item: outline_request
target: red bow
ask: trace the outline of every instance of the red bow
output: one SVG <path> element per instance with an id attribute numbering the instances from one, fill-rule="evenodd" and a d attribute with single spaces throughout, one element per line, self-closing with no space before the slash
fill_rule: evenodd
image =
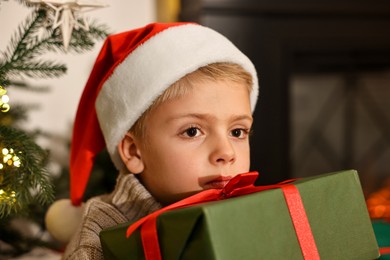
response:
<path id="1" fill-rule="evenodd" d="M 248 172 L 250 173 L 240 174 L 231 179 L 223 189 L 211 189 L 203 191 L 170 205 L 150 214 L 131 225 L 127 230 L 126 236 L 128 237 L 137 229 L 141 226 L 141 236 L 146 260 L 161 260 L 161 256 L 157 231 L 156 220 L 159 215 L 169 210 L 181 208 L 212 201 L 216 201 L 271 189 L 281 188 L 283 192 L 297 236 L 302 252 L 303 258 L 313 260 L 320 259 L 319 255 L 306 214 L 298 189 L 292 183 L 295 180 L 290 180 L 273 185 L 261 186 L 254 186 L 254 183 L 258 176 L 258 172 Z"/>

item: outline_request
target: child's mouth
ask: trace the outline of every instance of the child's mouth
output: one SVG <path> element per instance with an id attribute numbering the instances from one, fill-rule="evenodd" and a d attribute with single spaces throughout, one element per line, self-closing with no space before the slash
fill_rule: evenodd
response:
<path id="1" fill-rule="evenodd" d="M 231 176 L 220 176 L 208 182 L 204 185 L 204 189 L 221 189 L 225 187 L 226 185 L 232 178 Z"/>

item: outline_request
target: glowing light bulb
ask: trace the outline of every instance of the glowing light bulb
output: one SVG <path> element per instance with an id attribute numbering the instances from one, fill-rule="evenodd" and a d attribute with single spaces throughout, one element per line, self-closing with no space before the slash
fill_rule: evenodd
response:
<path id="1" fill-rule="evenodd" d="M 7 148 L 3 148 L 2 150 L 2 154 L 5 155 L 7 155 L 9 152 Z"/>
<path id="2" fill-rule="evenodd" d="M 8 95 L 3 95 L 1 98 L 1 102 L 6 104 L 7 103 L 9 102 L 9 98 Z"/>

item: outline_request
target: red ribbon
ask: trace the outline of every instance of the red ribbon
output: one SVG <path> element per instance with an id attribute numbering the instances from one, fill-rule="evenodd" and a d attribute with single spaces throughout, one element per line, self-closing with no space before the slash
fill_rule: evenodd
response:
<path id="1" fill-rule="evenodd" d="M 390 254 L 390 247 L 381 247 L 380 246 L 379 251 L 381 255 L 385 255 Z"/>
<path id="2" fill-rule="evenodd" d="M 312 232 L 310 226 L 299 191 L 293 184 L 289 184 L 281 188 L 284 194 L 285 198 L 290 214 L 296 233 L 302 252 L 304 259 L 320 259 L 319 255 Z"/>
<path id="3" fill-rule="evenodd" d="M 315 260 L 320 259 L 313 235 L 306 214 L 298 189 L 294 185 L 289 184 L 295 180 L 289 180 L 275 185 L 259 186 L 254 186 L 254 183 L 258 176 L 258 172 L 248 172 L 250 173 L 240 174 L 231 179 L 227 185 L 222 189 L 211 189 L 200 192 L 192 196 L 170 205 L 150 214 L 131 225 L 127 230 L 126 236 L 128 237 L 141 226 L 141 237 L 146 260 L 161 260 L 160 246 L 159 246 L 156 220 L 159 215 L 169 210 L 187 207 L 211 201 L 216 201 L 271 189 L 281 188 L 284 194 L 291 218 L 294 226 L 304 259 L 311 260 Z"/>

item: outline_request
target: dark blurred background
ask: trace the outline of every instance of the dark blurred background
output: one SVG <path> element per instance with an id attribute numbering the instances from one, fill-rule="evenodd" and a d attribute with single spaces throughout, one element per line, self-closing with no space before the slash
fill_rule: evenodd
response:
<path id="1" fill-rule="evenodd" d="M 260 184 L 266 184 L 294 177 L 303 177 L 348 169 L 357 169 L 366 196 L 385 185 L 390 175 L 390 2 L 378 0 L 370 1 L 350 0 L 305 1 L 269 0 L 182 0 L 179 21 L 195 21 L 215 29 L 229 38 L 246 54 L 251 58 L 258 70 L 260 82 L 260 98 L 255 114 L 254 135 L 252 141 L 252 169 L 261 172 Z"/>

